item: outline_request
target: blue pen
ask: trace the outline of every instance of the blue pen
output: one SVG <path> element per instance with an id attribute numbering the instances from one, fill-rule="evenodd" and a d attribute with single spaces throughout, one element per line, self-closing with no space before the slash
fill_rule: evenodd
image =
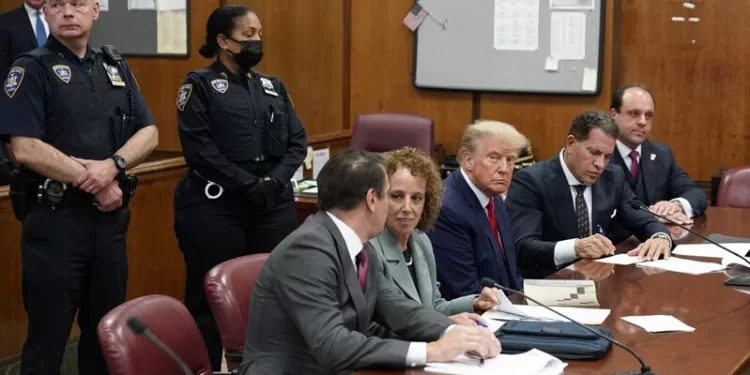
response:
<path id="1" fill-rule="evenodd" d="M 483 327 L 488 328 L 488 325 L 485 323 L 481 321 L 479 321 L 478 320 L 477 325 Z"/>

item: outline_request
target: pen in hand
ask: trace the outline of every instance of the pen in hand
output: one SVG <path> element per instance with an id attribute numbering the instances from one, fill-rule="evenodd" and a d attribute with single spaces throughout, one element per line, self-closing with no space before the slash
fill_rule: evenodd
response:
<path id="1" fill-rule="evenodd" d="M 483 367 L 484 366 L 485 358 L 481 356 L 479 358 L 479 367 Z M 477 321 L 477 325 L 481 327 L 488 328 L 488 325 L 482 321 Z"/>

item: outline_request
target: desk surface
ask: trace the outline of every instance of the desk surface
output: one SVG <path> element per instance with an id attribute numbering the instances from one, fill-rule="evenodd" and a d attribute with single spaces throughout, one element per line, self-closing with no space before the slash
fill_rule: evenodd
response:
<path id="1" fill-rule="evenodd" d="M 697 276 L 668 272 L 658 272 L 634 266 L 616 266 L 590 261 L 582 261 L 576 264 L 576 271 L 565 269 L 552 276 L 553 278 L 574 279 L 590 278 L 596 281 L 598 299 L 602 307 L 611 309 L 611 313 L 603 325 L 613 331 L 615 339 L 635 350 L 657 374 L 702 375 L 709 374 L 718 375 L 738 373 L 750 365 L 750 294 L 722 285 L 728 277 L 726 272 Z M 750 210 L 711 207 L 706 216 L 697 219 L 692 229 L 704 235 L 715 233 L 750 238 Z M 569 360 L 565 375 L 611 374 L 617 371 L 639 370 L 638 362 L 624 350 L 614 347 L 603 360 L 589 362 Z M 691 333 L 651 334 L 619 318 L 626 316 L 657 314 L 673 315 L 697 330 Z M 403 371 L 360 371 L 359 375 L 396 374 L 428 374 L 421 370 Z M 700 239 L 690 234 L 676 242 L 680 243 L 701 243 Z M 623 251 L 634 247 L 636 242 L 626 242 L 617 247 Z M 672 233 L 678 239 L 683 231 L 676 227 Z M 710 257 L 695 260 L 711 261 Z M 737 271 L 728 271 L 735 276 Z"/>

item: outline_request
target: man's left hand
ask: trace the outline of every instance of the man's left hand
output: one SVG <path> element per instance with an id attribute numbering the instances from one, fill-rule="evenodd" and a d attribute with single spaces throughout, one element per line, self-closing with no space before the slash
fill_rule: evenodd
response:
<path id="1" fill-rule="evenodd" d="M 499 300 L 498 293 L 500 292 L 497 288 L 492 288 L 484 287 L 482 290 L 480 295 L 476 297 L 473 301 L 473 307 L 474 311 L 481 313 L 491 309 L 499 304 Z"/>
<path id="2" fill-rule="evenodd" d="M 650 210 L 658 215 L 665 216 L 669 216 L 673 215 L 677 213 L 682 213 L 684 214 L 683 210 L 683 206 L 679 203 L 674 201 L 659 201 L 649 207 Z"/>
<path id="3" fill-rule="evenodd" d="M 77 178 L 73 183 L 73 187 L 91 194 L 97 194 L 103 189 L 112 183 L 117 175 L 118 172 L 113 160 L 109 159 L 96 161 L 96 160 L 81 159 L 73 157 L 73 159 L 85 167 L 86 171 Z"/>
<path id="4" fill-rule="evenodd" d="M 634 249 L 628 252 L 628 255 L 633 256 L 637 256 L 641 259 L 650 260 L 657 260 L 663 255 L 664 259 L 668 259 L 670 257 L 671 249 L 671 242 L 665 238 L 655 237 L 657 238 L 652 238 L 644 242 Z"/>
<path id="5" fill-rule="evenodd" d="M 693 224 L 693 220 L 689 219 L 682 211 L 666 216 L 669 220 L 663 218 L 657 217 L 658 221 L 665 224 L 670 225 L 668 224 L 673 224 L 672 222 L 682 225 L 688 225 Z"/>

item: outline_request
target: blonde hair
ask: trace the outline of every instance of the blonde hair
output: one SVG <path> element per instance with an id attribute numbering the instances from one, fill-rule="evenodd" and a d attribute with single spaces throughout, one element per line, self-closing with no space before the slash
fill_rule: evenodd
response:
<path id="1" fill-rule="evenodd" d="M 529 140 L 512 125 L 499 121 L 479 119 L 467 126 L 464 132 L 460 143 L 458 152 L 459 156 L 466 152 L 473 154 L 477 152 L 481 140 L 490 136 L 502 138 L 505 143 L 511 148 L 518 150 L 519 153 L 529 146 Z"/>

